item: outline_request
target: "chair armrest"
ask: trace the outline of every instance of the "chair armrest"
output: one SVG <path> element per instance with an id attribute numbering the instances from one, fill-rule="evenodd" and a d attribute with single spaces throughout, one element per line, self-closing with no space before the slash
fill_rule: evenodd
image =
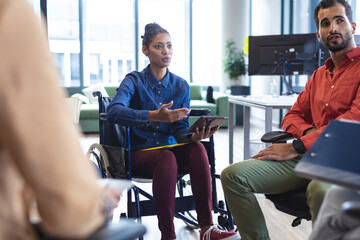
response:
<path id="1" fill-rule="evenodd" d="M 99 115 L 99 119 L 103 121 L 106 121 L 107 119 L 107 114 L 105 113 L 100 113 Z"/>
<path id="2" fill-rule="evenodd" d="M 261 141 L 267 143 L 278 143 L 285 142 L 288 140 L 293 138 L 292 134 L 282 131 L 272 131 L 267 133 L 266 133 L 261 137 Z"/>
<path id="3" fill-rule="evenodd" d="M 99 91 L 95 91 L 91 94 L 95 97 L 101 98 L 102 96 L 101 92 Z"/>

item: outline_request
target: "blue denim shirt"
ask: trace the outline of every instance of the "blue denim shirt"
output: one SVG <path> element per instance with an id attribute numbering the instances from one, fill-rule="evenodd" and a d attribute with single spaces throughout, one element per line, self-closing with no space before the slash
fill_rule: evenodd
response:
<path id="1" fill-rule="evenodd" d="M 112 122 L 128 126 L 132 126 L 132 148 L 135 150 L 178 143 L 179 142 L 189 141 L 187 130 L 189 126 L 188 118 L 172 123 L 164 122 L 147 122 L 150 110 L 154 110 L 159 109 L 161 105 L 173 101 L 173 105 L 168 109 L 186 108 L 190 108 L 190 101 L 189 86 L 186 81 L 167 70 L 167 73 L 163 80 L 160 81 L 153 76 L 149 66 L 140 72 L 135 71 L 126 75 L 107 110 L 107 119 Z"/>

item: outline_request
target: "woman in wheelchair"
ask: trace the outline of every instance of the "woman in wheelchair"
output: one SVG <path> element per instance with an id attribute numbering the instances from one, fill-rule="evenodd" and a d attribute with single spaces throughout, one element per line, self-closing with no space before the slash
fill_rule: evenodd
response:
<path id="1" fill-rule="evenodd" d="M 173 221 L 174 215 L 176 182 L 178 171 L 185 170 L 189 172 L 191 180 L 191 185 L 195 202 L 198 221 L 201 229 L 200 234 L 201 239 L 240 239 L 239 235 L 233 232 L 222 231 L 213 225 L 212 210 L 211 179 L 207 154 L 205 149 L 199 140 L 207 138 L 214 134 L 217 129 L 197 129 L 195 133 L 188 134 L 189 125 L 188 118 L 190 102 L 189 85 L 185 80 L 168 71 L 173 51 L 171 39 L 167 31 L 154 22 L 146 25 L 143 40 L 142 52 L 150 59 L 150 64 L 141 72 L 133 71 L 125 77 L 107 110 L 107 119 L 112 122 L 132 127 L 132 174 L 150 177 L 153 179 L 153 190 L 155 209 L 158 219 L 158 225 L 163 239 L 176 239 Z M 171 148 L 164 148 L 142 151 L 140 150 L 180 143 L 187 143 L 176 145 Z"/>

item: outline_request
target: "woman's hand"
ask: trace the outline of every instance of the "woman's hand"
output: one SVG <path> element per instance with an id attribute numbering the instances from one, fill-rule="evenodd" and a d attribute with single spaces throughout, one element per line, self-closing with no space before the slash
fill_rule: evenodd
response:
<path id="1" fill-rule="evenodd" d="M 298 156 L 298 154 L 294 148 L 293 148 L 291 143 L 276 143 L 278 144 L 273 144 L 270 146 L 261 151 L 255 155 L 250 158 L 255 158 L 261 160 L 273 160 L 280 161 L 289 160 L 294 158 Z"/>
<path id="2" fill-rule="evenodd" d="M 201 130 L 199 132 L 199 128 L 196 128 L 195 132 L 192 134 L 191 138 L 193 141 L 197 141 L 211 137 L 219 128 L 219 127 L 214 128 L 208 127 L 203 126 Z"/>
<path id="3" fill-rule="evenodd" d="M 164 104 L 158 109 L 149 112 L 148 121 L 151 122 L 175 122 L 183 119 L 187 117 L 187 113 L 188 115 L 190 113 L 190 109 L 186 108 L 182 108 L 171 110 L 167 109 L 169 108 L 173 105 L 173 101 L 169 102 L 171 103 Z"/>

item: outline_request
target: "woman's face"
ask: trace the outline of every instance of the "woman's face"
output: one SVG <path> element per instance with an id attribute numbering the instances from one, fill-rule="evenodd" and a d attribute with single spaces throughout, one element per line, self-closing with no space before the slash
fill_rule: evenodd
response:
<path id="1" fill-rule="evenodd" d="M 159 33 L 153 38 L 151 43 L 150 43 L 148 48 L 145 46 L 142 47 L 143 53 L 147 56 L 148 56 L 151 65 L 160 68 L 165 68 L 169 66 L 171 62 L 171 59 L 173 52 L 171 39 L 168 33 Z"/>

